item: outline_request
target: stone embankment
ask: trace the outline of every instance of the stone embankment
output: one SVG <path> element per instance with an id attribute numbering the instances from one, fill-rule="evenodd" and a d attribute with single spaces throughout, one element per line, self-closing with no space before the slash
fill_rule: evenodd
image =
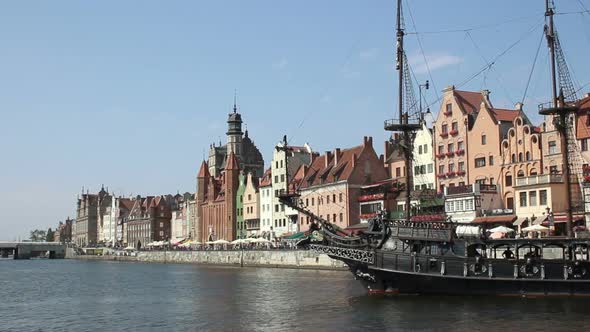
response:
<path id="1" fill-rule="evenodd" d="M 327 255 L 308 250 L 230 250 L 228 251 L 147 251 L 137 252 L 136 256 L 119 256 L 107 255 L 103 256 L 85 255 L 75 255 L 72 251 L 68 251 L 66 258 L 86 260 L 104 260 L 138 262 L 171 263 L 205 264 L 241 267 L 263 267 L 286 268 L 317 269 L 346 270 L 346 265 L 339 261 L 331 259 Z"/>

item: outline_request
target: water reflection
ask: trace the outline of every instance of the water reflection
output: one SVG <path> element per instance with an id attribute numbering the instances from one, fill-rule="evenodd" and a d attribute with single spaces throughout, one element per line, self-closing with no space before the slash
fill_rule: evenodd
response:
<path id="1" fill-rule="evenodd" d="M 102 262 L 85 262 L 65 260 L 47 261 L 0 261 L 0 297 L 0 330 L 19 331 L 71 330 L 76 331 L 163 331 L 285 331 L 444 330 L 450 329 L 479 331 L 500 330 L 542 330 L 551 327 L 556 330 L 581 330 L 585 324 L 589 299 L 537 299 L 478 297 L 397 296 L 391 297 L 367 296 L 363 288 L 346 272 L 326 271 L 207 267 L 203 266 Z"/>

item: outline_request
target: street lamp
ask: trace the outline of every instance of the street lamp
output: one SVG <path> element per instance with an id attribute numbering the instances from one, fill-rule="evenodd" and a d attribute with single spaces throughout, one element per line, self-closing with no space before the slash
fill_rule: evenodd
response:
<path id="1" fill-rule="evenodd" d="M 419 84 L 419 109 L 421 116 L 422 114 L 422 90 L 423 86 L 427 91 L 429 88 L 429 82 L 430 81 L 426 80 L 425 84 Z"/>

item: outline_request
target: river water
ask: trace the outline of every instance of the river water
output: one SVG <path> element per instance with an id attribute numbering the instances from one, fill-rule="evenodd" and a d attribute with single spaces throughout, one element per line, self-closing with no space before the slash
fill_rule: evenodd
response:
<path id="1" fill-rule="evenodd" d="M 541 299 L 461 297 L 403 296 L 382 297 L 368 295 L 347 272 L 260 268 L 229 268 L 189 265 L 128 263 L 114 262 L 91 262 L 71 260 L 0 260 L 0 331 L 356 331 L 455 330 L 488 331 L 582 330 L 590 324 L 590 299 Z"/>

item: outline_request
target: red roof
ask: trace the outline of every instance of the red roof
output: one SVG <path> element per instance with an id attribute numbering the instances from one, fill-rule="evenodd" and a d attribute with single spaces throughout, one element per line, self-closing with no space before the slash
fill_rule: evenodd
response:
<path id="1" fill-rule="evenodd" d="M 260 187 L 264 187 L 272 185 L 272 181 L 271 168 L 268 168 L 263 175 L 263 176 L 260 180 L 259 188 Z"/>
<path id="2" fill-rule="evenodd" d="M 197 177 L 200 178 L 210 177 L 210 174 L 208 170 L 208 166 L 207 162 L 203 160 Z"/>
<path id="3" fill-rule="evenodd" d="M 514 222 L 517 218 L 515 215 L 498 215 L 496 216 L 487 216 L 477 217 L 471 222 L 476 223 L 510 223 Z"/>
<path id="4" fill-rule="evenodd" d="M 468 114 L 470 114 L 479 110 L 481 102 L 485 99 L 481 92 L 474 92 L 466 91 L 454 90 L 454 94 L 462 110 Z"/>
<path id="5" fill-rule="evenodd" d="M 518 116 L 519 116 L 520 112 L 516 110 L 503 109 L 499 109 L 496 108 L 492 109 L 492 113 L 496 119 L 497 121 L 510 122 L 514 121 L 514 119 Z"/>
<path id="6" fill-rule="evenodd" d="M 310 166 L 310 168 L 304 179 L 301 187 L 304 188 L 320 184 L 330 183 L 343 180 L 348 180 L 355 167 L 353 160 L 357 158 L 364 149 L 364 145 L 362 145 L 347 149 L 341 150 L 339 156 L 336 158 L 330 152 L 330 155 L 325 154 L 315 158 Z M 337 158 L 338 160 L 336 167 L 334 167 L 334 162 Z"/>
<path id="7" fill-rule="evenodd" d="M 239 168 L 237 159 L 233 151 L 228 155 L 227 159 L 228 157 L 226 164 L 226 170 L 238 170 Z"/>

